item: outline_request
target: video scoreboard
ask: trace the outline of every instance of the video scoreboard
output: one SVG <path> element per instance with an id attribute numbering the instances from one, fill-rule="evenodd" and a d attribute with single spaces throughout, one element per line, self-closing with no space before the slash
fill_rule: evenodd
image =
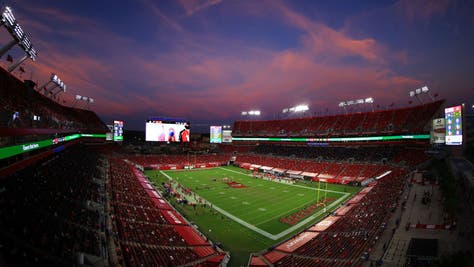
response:
<path id="1" fill-rule="evenodd" d="M 167 142 L 190 142 L 190 123 L 187 121 L 182 119 L 162 118 L 151 118 L 146 121 L 145 138 L 146 141 Z"/>
<path id="2" fill-rule="evenodd" d="M 124 122 L 119 120 L 114 120 L 113 131 L 113 140 L 116 141 L 123 141 L 123 128 Z"/>
<path id="3" fill-rule="evenodd" d="M 445 109 L 445 120 L 446 134 L 445 139 L 446 145 L 462 145 L 463 140 L 462 123 L 462 105 L 446 108 Z"/>

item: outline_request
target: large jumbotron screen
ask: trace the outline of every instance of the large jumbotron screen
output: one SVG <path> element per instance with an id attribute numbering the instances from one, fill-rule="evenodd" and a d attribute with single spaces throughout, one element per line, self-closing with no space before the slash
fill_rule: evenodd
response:
<path id="1" fill-rule="evenodd" d="M 222 126 L 210 126 L 210 143 L 222 143 Z"/>
<path id="2" fill-rule="evenodd" d="M 453 107 L 445 108 L 445 113 L 446 141 L 446 145 L 462 145 L 463 138 L 462 127 L 462 106 L 455 106 Z"/>
<path id="3" fill-rule="evenodd" d="M 169 142 L 190 142 L 190 126 L 189 122 L 180 119 L 158 118 L 151 118 L 146 121 L 146 126 L 145 137 L 146 141 Z"/>
<path id="4" fill-rule="evenodd" d="M 115 120 L 114 119 L 113 134 L 113 140 L 116 141 L 123 141 L 123 127 L 124 123 L 123 121 Z"/>

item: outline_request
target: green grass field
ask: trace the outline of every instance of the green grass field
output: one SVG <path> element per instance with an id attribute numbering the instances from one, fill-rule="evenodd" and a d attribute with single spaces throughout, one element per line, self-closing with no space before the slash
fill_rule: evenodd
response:
<path id="1" fill-rule="evenodd" d="M 169 200 L 188 220 L 196 224 L 199 230 L 205 234 L 212 240 L 221 244 L 223 248 L 231 253 L 231 259 L 230 266 L 238 266 L 246 264 L 250 253 L 265 249 L 293 235 L 320 220 L 339 206 L 359 189 L 355 187 L 329 184 L 326 191 L 322 182 L 319 192 L 319 201 L 325 198 L 333 200 L 326 204 L 326 212 L 322 207 L 315 210 L 300 221 L 293 225 L 281 222 L 280 219 L 302 210 L 318 201 L 318 184 L 310 182 L 300 182 L 293 185 L 253 178 L 248 171 L 234 167 L 220 167 L 211 169 L 179 171 L 148 171 L 144 173 L 160 188 L 161 182 L 175 181 L 187 188 L 211 205 L 194 207 L 186 205 L 179 205 L 173 200 Z M 235 182 L 243 184 L 245 188 L 233 188 L 223 181 L 225 177 Z"/>

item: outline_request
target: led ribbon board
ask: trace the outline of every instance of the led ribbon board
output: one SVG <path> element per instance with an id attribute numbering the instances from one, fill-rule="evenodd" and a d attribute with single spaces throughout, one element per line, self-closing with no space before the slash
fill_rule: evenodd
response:
<path id="1" fill-rule="evenodd" d="M 83 137 L 96 138 L 105 138 L 105 134 L 74 134 L 68 136 L 57 138 L 33 142 L 12 146 L 0 148 L 0 160 L 14 156 L 20 154 L 44 148 L 58 144 L 63 142 L 67 142 L 73 140 Z"/>
<path id="2" fill-rule="evenodd" d="M 265 141 L 288 142 L 348 142 L 371 141 L 383 141 L 406 140 L 414 140 L 412 139 L 421 140 L 425 139 L 430 140 L 430 134 L 419 134 L 417 135 L 405 135 L 383 136 L 357 137 L 345 137 L 323 138 L 287 138 L 265 137 L 233 137 L 232 140 L 235 141 Z"/>

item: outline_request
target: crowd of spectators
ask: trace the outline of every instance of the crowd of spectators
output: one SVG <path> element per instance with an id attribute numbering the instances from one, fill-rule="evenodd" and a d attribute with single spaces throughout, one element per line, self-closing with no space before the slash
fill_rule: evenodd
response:
<path id="1" fill-rule="evenodd" d="M 406 108 L 381 110 L 370 112 L 314 117 L 272 120 L 247 120 L 235 121 L 233 127 L 233 134 L 240 136 L 325 136 L 356 135 L 390 133 L 402 133 L 406 132 L 413 133 L 421 132 L 428 124 L 430 120 L 440 108 L 444 101 L 441 100 L 430 103 Z"/>
<path id="2" fill-rule="evenodd" d="M 1 238 L 0 246 L 5 266 L 73 266 L 78 264 L 77 259 L 79 254 L 92 255 L 101 258 L 106 257 L 105 244 L 103 233 L 105 225 L 100 206 L 103 207 L 104 197 L 103 181 L 98 166 L 98 155 L 81 145 L 55 155 L 6 177 L 0 178 L 0 234 Z"/>
<path id="3" fill-rule="evenodd" d="M 342 214 L 333 213 L 336 219 L 329 227 L 320 231 L 314 228 L 309 228 L 306 232 L 315 232 L 318 234 L 307 242 L 290 253 L 280 250 L 279 247 L 273 248 L 257 257 L 264 257 L 275 266 L 360 266 L 369 256 L 374 245 L 387 227 L 387 224 L 392 212 L 395 208 L 402 193 L 402 188 L 406 181 L 406 170 L 399 168 L 392 168 L 393 172 L 371 185 L 371 190 L 359 196 L 359 201 L 350 204 L 346 204 L 347 207 L 352 206 L 346 213 Z M 254 265 L 250 264 L 250 266 L 264 266 L 262 264 Z"/>
<path id="4" fill-rule="evenodd" d="M 428 147 L 423 145 L 411 146 L 407 146 L 406 144 L 369 146 L 336 146 L 320 147 L 298 146 L 259 144 L 253 152 L 257 154 L 270 154 L 276 156 L 294 157 L 299 158 L 317 159 L 327 161 L 344 161 L 367 162 L 380 162 L 384 161 L 388 162 L 399 163 L 403 162 L 411 166 L 426 161 L 429 157 L 425 152 Z"/>
<path id="5" fill-rule="evenodd" d="M 183 155 L 159 155 L 137 156 L 129 156 L 126 158 L 142 166 L 158 165 L 163 164 L 183 165 L 198 164 L 204 164 L 214 162 L 216 162 L 220 164 L 224 164 L 228 162 L 231 157 L 227 154 L 187 154 Z"/>
<path id="6" fill-rule="evenodd" d="M 28 80 L 23 82 L 13 76 L 3 69 L 0 68 L 0 127 L 19 128 L 43 128 L 64 129 L 105 131 L 107 128 L 97 115 L 93 111 L 64 106 L 60 101 L 58 95 L 57 99 L 41 94 L 41 90 L 37 91 L 33 82 Z"/>
<path id="7" fill-rule="evenodd" d="M 199 249 L 188 244 L 172 222 L 164 216 L 165 212 L 173 212 L 171 206 L 167 205 L 160 208 L 156 206 L 146 191 L 151 189 L 145 189 L 136 177 L 132 167 L 119 158 L 110 158 L 110 178 L 111 185 L 109 194 L 111 199 L 113 229 L 115 241 L 119 245 L 118 258 L 119 263 L 128 266 L 176 266 L 197 263 L 205 264 L 201 250 L 207 248 L 208 252 L 205 256 L 218 255 L 209 243 L 200 244 Z M 184 223 L 180 219 L 180 224 Z"/>

